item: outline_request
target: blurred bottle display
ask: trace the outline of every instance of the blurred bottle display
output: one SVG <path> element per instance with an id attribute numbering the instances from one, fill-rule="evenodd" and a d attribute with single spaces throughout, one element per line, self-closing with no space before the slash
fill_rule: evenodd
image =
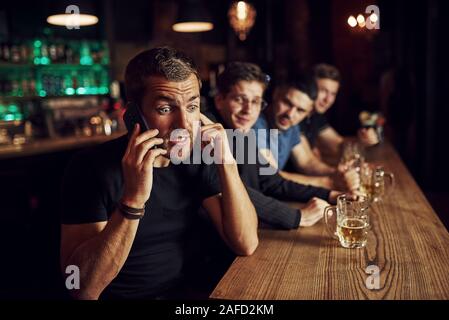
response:
<path id="1" fill-rule="evenodd" d="M 25 68 L 17 69 L 4 68 L 0 70 L 0 95 L 8 97 L 31 97 L 38 96 L 42 97 L 51 96 L 80 95 L 88 95 L 109 94 L 109 74 L 107 69 L 101 66 L 95 65 L 89 67 L 85 67 L 70 65 L 63 65 L 61 66 L 49 66 L 45 68 L 39 68 L 33 71 Z"/>
<path id="2" fill-rule="evenodd" d="M 109 59 L 109 51 L 105 41 L 69 41 L 38 39 L 26 41 L 0 42 L 0 95 L 8 97 L 36 97 L 108 94 L 110 81 L 108 69 Z"/>
<path id="3" fill-rule="evenodd" d="M 0 41 L 0 122 L 12 122 L 17 121 L 21 122 L 27 119 L 29 112 L 34 112 L 38 103 L 38 97 L 54 97 L 92 95 L 104 95 L 109 94 L 110 79 L 109 74 L 109 51 L 105 41 L 94 41 L 86 40 L 82 41 L 53 39 L 35 38 L 36 39 Z"/>
<path id="4" fill-rule="evenodd" d="M 20 107 L 18 103 L 8 103 L 0 102 L 0 121 L 20 121 L 24 119 L 24 114 L 21 107 Z"/>
<path id="5" fill-rule="evenodd" d="M 18 64 L 33 64 L 38 65 L 61 64 L 72 64 L 89 65 L 98 64 L 109 65 L 109 50 L 105 41 L 69 41 L 57 40 L 35 39 L 24 41 L 8 41 L 0 42 L 0 62 Z"/>
<path id="6" fill-rule="evenodd" d="M 95 115 L 87 120 L 95 129 L 93 134 L 109 134 L 123 127 L 119 127 L 119 121 L 115 119 L 115 113 L 122 119 L 109 95 L 111 81 L 109 73 L 109 51 L 106 41 L 76 40 L 68 40 L 44 38 L 36 38 L 27 40 L 13 39 L 0 42 L 0 144 L 12 144 L 26 143 L 36 138 L 52 138 L 59 135 L 65 136 L 64 126 L 68 127 L 66 134 L 74 133 L 68 129 L 78 127 L 71 123 L 73 117 L 79 112 L 80 121 L 84 123 L 86 110 Z M 65 103 L 70 106 L 69 118 L 60 117 L 62 111 L 55 107 L 59 103 Z M 74 99 L 61 98 L 51 99 L 55 97 L 69 97 L 71 96 L 87 96 L 82 98 Z M 103 113 L 95 114 L 100 108 Z"/>

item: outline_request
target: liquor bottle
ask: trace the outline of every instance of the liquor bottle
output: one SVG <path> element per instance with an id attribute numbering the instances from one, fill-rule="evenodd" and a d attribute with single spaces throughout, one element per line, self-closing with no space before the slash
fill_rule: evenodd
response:
<path id="1" fill-rule="evenodd" d="M 70 74 L 65 74 L 64 77 L 63 84 L 64 94 L 69 95 L 73 95 L 74 93 L 74 88 L 71 86 L 73 85 L 72 78 Z"/>
<path id="2" fill-rule="evenodd" d="M 22 73 L 21 78 L 21 87 L 23 95 L 26 96 L 30 95 L 29 84 L 29 78 L 26 73 Z"/>
<path id="3" fill-rule="evenodd" d="M 50 64 L 49 51 L 47 43 L 43 41 L 42 43 L 41 50 L 41 64 L 46 65 Z"/>
<path id="4" fill-rule="evenodd" d="M 12 88 L 12 84 L 9 78 L 7 77 L 5 77 L 3 81 L 3 92 L 5 96 L 10 96 L 11 94 Z"/>
<path id="5" fill-rule="evenodd" d="M 20 81 L 17 73 L 15 73 L 11 75 L 11 96 L 17 97 L 20 96 L 21 92 L 20 87 Z"/>
<path id="6" fill-rule="evenodd" d="M 26 64 L 30 62 L 30 57 L 28 44 L 24 43 L 20 46 L 20 55 L 21 63 L 22 63 Z"/>
<path id="7" fill-rule="evenodd" d="M 4 43 L 3 46 L 3 61 L 8 62 L 10 62 L 10 47 L 8 43 Z"/>
<path id="8" fill-rule="evenodd" d="M 28 77 L 29 87 L 29 91 L 28 95 L 33 96 L 37 95 L 36 85 L 36 81 L 35 76 L 32 72 L 30 72 Z"/>
<path id="9" fill-rule="evenodd" d="M 10 58 L 12 63 L 20 63 L 20 49 L 18 45 L 17 44 L 13 44 L 11 47 L 11 56 Z"/>
<path id="10" fill-rule="evenodd" d="M 42 43 L 40 40 L 36 39 L 33 43 L 33 63 L 36 65 L 40 65 L 41 63 L 41 51 Z"/>
<path id="11" fill-rule="evenodd" d="M 87 41 L 83 41 L 80 48 L 80 64 L 83 65 L 92 65 L 93 63 L 93 62 L 90 51 L 89 43 Z"/>
<path id="12" fill-rule="evenodd" d="M 64 49 L 65 53 L 65 63 L 69 64 L 73 64 L 74 62 L 73 50 L 69 45 L 65 45 Z"/>
<path id="13" fill-rule="evenodd" d="M 71 75 L 72 79 L 72 85 L 71 87 L 75 89 L 78 87 L 77 75 L 76 71 L 72 71 Z"/>
<path id="14" fill-rule="evenodd" d="M 2 96 L 6 96 L 6 93 L 4 88 L 5 86 L 5 81 L 0 75 L 0 95 Z"/>
<path id="15" fill-rule="evenodd" d="M 106 41 L 103 41 L 102 44 L 101 62 L 101 64 L 105 65 L 109 65 L 110 60 L 109 53 L 109 49 Z"/>
<path id="16" fill-rule="evenodd" d="M 58 56 L 57 55 L 57 47 L 55 43 L 51 43 L 49 46 L 49 54 L 51 62 L 52 63 L 57 63 Z"/>
<path id="17" fill-rule="evenodd" d="M 60 43 L 57 46 L 57 63 L 62 63 L 66 62 L 66 55 L 65 48 L 64 44 Z"/>

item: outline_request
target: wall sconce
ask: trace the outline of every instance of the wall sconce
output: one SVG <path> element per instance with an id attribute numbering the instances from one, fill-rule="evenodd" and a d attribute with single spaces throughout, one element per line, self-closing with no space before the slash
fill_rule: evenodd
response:
<path id="1" fill-rule="evenodd" d="M 366 7 L 366 11 L 365 12 L 366 16 L 362 14 L 358 14 L 356 19 L 353 14 L 348 18 L 347 22 L 350 27 L 354 29 L 357 25 L 362 29 L 375 30 L 380 29 L 379 13 L 379 9 L 376 5 L 371 5 Z"/>
<path id="2" fill-rule="evenodd" d="M 244 1 L 233 2 L 228 12 L 228 16 L 231 26 L 234 30 L 238 36 L 238 37 L 242 42 L 246 39 L 249 32 L 253 26 L 255 22 L 256 16 L 256 11 L 254 6 Z"/>

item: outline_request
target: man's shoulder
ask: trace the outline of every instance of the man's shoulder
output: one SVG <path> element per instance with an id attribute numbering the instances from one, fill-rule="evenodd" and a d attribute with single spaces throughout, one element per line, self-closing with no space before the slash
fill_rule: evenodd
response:
<path id="1" fill-rule="evenodd" d="M 320 125 L 327 124 L 328 122 L 327 117 L 325 114 L 321 114 L 316 112 L 311 116 L 310 121 L 314 124 L 320 126 Z"/>
<path id="2" fill-rule="evenodd" d="M 128 139 L 126 135 L 122 136 L 104 143 L 89 147 L 78 152 L 72 157 L 71 163 L 72 165 L 84 167 L 85 169 L 89 168 L 93 170 L 102 170 L 113 167 L 114 168 L 121 164 L 121 158 L 122 158 L 127 146 Z"/>
<path id="3" fill-rule="evenodd" d="M 295 137 L 300 134 L 300 126 L 298 125 L 294 125 L 287 129 L 287 132 L 289 136 L 293 136 L 294 135 Z"/>
<path id="4" fill-rule="evenodd" d="M 71 224 L 89 223 L 107 220 L 107 215 L 113 208 L 121 193 L 122 184 L 121 165 L 121 159 L 123 151 L 127 144 L 127 137 L 123 136 L 116 139 L 94 146 L 85 149 L 75 154 L 70 161 L 65 171 L 62 183 L 62 200 L 63 207 L 62 214 L 62 223 Z"/>
<path id="5" fill-rule="evenodd" d="M 88 148 L 79 153 L 84 154 L 87 156 L 92 156 L 93 155 L 97 156 L 101 155 L 106 156 L 112 156 L 116 155 L 122 157 L 126 149 L 128 143 L 128 139 L 127 134 L 119 137 L 97 145 Z"/>
<path id="6" fill-rule="evenodd" d="M 263 113 L 261 113 L 255 123 L 252 128 L 255 129 L 267 129 L 269 128 L 267 119 Z"/>

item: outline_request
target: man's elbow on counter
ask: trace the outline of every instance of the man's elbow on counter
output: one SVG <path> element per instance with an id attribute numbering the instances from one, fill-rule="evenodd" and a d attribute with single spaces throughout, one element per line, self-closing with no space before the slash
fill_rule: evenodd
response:
<path id="1" fill-rule="evenodd" d="M 251 241 L 243 245 L 242 245 L 237 249 L 235 253 L 240 256 L 249 256 L 253 254 L 257 248 L 259 243 L 258 237 L 256 235 Z"/>
<path id="2" fill-rule="evenodd" d="M 101 293 L 95 293 L 90 290 L 83 289 L 85 290 L 79 289 L 74 289 L 69 291 L 73 299 L 78 300 L 98 300 L 99 297 Z"/>
<path id="3" fill-rule="evenodd" d="M 78 281 L 78 287 L 72 288 L 68 287 L 67 282 L 71 280 L 67 278 L 71 275 L 66 275 L 65 282 L 70 295 L 73 299 L 78 300 L 98 300 L 100 296 L 104 289 L 108 286 L 110 282 L 107 278 L 99 279 L 95 280 L 82 277 Z M 118 271 L 114 271 L 112 278 L 113 279 L 118 275 Z"/>

